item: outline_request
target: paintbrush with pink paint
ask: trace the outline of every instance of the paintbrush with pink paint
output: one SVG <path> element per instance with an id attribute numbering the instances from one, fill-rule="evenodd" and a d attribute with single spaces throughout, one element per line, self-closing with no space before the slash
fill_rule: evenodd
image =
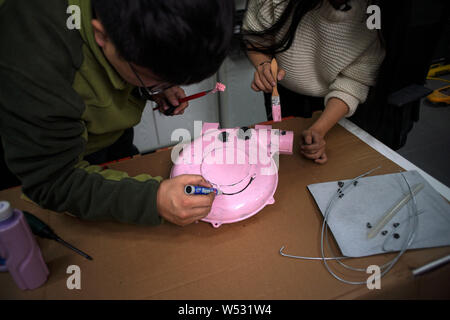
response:
<path id="1" fill-rule="evenodd" d="M 221 92 L 225 91 L 226 87 L 224 84 L 218 82 L 214 88 L 209 90 L 203 91 L 183 98 L 178 100 L 180 104 L 191 100 L 199 98 L 211 93 Z M 164 111 L 164 115 L 165 114 L 170 116 L 177 107 L 171 105 L 168 109 Z M 159 107 L 156 107 L 152 109 L 155 110 L 159 109 Z"/>
<path id="2" fill-rule="evenodd" d="M 272 93 L 272 100 L 271 98 L 272 104 L 272 118 L 274 122 L 281 122 L 282 118 L 281 114 L 281 110 L 280 99 L 277 87 L 277 85 L 274 86 Z M 276 60 L 274 57 L 271 62 L 271 71 L 274 78 L 277 79 L 278 71 L 278 65 Z"/>

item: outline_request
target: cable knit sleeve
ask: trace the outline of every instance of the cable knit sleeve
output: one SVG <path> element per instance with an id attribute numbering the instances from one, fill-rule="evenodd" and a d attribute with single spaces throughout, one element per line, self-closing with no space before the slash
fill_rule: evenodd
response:
<path id="1" fill-rule="evenodd" d="M 326 95 L 324 100 L 325 106 L 330 98 L 335 97 L 344 101 L 349 106 L 349 111 L 346 115 L 346 117 L 352 116 L 360 103 L 364 103 L 367 97 L 369 90 L 369 88 L 375 84 L 376 79 L 379 68 L 385 56 L 385 51 L 382 47 L 377 35 L 375 34 L 374 40 L 368 48 L 364 51 L 362 55 L 342 71 L 332 83 L 329 88 L 329 93 Z"/>
<path id="2" fill-rule="evenodd" d="M 262 31 L 273 25 L 274 19 L 273 2 L 265 0 L 249 0 L 247 10 L 244 17 L 242 28 L 247 31 Z"/>

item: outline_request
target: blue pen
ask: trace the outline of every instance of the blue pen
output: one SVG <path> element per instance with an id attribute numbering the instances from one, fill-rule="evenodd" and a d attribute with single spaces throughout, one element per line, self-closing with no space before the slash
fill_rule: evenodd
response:
<path id="1" fill-rule="evenodd" d="M 192 195 L 207 195 L 213 192 L 217 194 L 215 195 L 219 195 L 222 194 L 219 189 L 202 187 L 200 186 L 186 185 L 185 188 L 185 194 Z"/>

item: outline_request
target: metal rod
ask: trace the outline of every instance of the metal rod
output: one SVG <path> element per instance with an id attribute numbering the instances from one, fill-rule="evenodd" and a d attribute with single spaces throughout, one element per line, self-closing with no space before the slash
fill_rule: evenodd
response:
<path id="1" fill-rule="evenodd" d="M 445 264 L 450 262 L 450 255 L 447 255 L 447 256 L 440 258 L 425 265 L 421 267 L 417 268 L 412 271 L 413 275 L 416 276 L 423 274 L 432 270 Z"/>
<path id="2" fill-rule="evenodd" d="M 55 240 L 65 246 L 79 254 L 89 260 L 93 260 L 93 258 L 82 251 L 74 247 L 59 237 L 55 239 Z"/>
<path id="3" fill-rule="evenodd" d="M 391 220 L 394 216 L 412 197 L 411 193 L 406 194 L 408 195 L 406 195 L 393 206 L 386 213 L 380 220 L 377 224 L 368 234 L 368 238 L 370 239 L 377 235 L 380 230 Z M 424 185 L 421 183 L 413 187 L 412 194 L 416 195 L 419 192 L 423 189 Z"/>

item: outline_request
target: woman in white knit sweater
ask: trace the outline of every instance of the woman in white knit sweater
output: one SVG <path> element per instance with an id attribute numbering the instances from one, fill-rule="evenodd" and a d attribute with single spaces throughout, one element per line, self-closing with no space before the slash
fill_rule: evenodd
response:
<path id="1" fill-rule="evenodd" d="M 377 30 L 369 30 L 366 25 L 368 0 L 250 0 L 244 21 L 243 27 L 249 58 L 256 70 L 251 86 L 253 90 L 270 93 L 277 80 L 280 96 L 283 116 L 295 115 L 310 118 L 313 111 L 324 109 L 317 121 L 309 128 L 303 132 L 301 151 L 304 156 L 318 163 L 325 163 L 327 159 L 325 148 L 325 135 L 341 118 L 352 116 L 358 105 L 366 100 L 369 89 L 375 83 L 376 75 L 385 55 Z M 270 59 L 276 58 L 279 68 L 277 79 L 272 78 L 270 67 Z"/>

